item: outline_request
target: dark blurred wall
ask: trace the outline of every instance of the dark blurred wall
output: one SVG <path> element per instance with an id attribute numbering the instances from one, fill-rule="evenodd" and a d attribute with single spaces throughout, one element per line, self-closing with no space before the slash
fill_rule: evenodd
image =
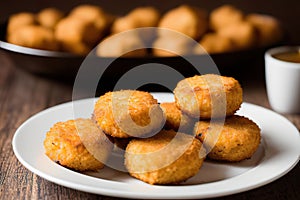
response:
<path id="1" fill-rule="evenodd" d="M 282 23 L 284 28 L 288 33 L 290 37 L 290 43 L 295 44 L 300 44 L 300 28 L 299 24 L 300 14 L 300 0 L 231 0 L 227 1 L 221 0 L 183 0 L 164 1 L 162 0 L 132 0 L 128 1 L 120 0 L 90 0 L 86 1 L 80 0 L 70 0 L 66 1 L 56 0 L 0 0 L 0 20 L 3 21 L 11 14 L 22 11 L 31 11 L 36 12 L 43 8 L 51 6 L 59 8 L 65 11 L 69 11 L 73 7 L 79 4 L 86 3 L 98 4 L 112 13 L 121 15 L 124 14 L 131 9 L 137 6 L 148 5 L 152 5 L 162 10 L 162 12 L 181 4 L 185 4 L 196 5 L 206 9 L 209 11 L 225 3 L 232 4 L 240 8 L 246 12 L 255 12 L 269 14 L 278 18 Z"/>

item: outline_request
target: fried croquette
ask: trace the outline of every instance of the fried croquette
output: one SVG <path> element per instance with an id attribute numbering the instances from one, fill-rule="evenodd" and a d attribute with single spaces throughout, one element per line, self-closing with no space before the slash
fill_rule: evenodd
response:
<path id="1" fill-rule="evenodd" d="M 236 50 L 250 48 L 256 45 L 257 41 L 257 37 L 256 30 L 252 24 L 246 21 L 241 22 L 232 24 L 231 24 L 219 30 L 218 31 L 217 33 L 222 36 L 225 37 L 226 37 L 232 40 L 236 49 Z"/>
<path id="2" fill-rule="evenodd" d="M 139 35 L 134 32 L 129 32 L 125 34 L 115 35 L 114 35 L 105 39 L 98 45 L 96 50 L 96 54 L 101 57 L 139 57 L 147 55 L 147 51 L 143 42 L 139 36 Z"/>
<path id="3" fill-rule="evenodd" d="M 112 144 L 104 133 L 89 119 L 77 119 L 75 120 L 71 120 L 64 122 L 59 122 L 53 125 L 53 127 L 47 132 L 46 137 L 44 141 L 44 146 L 46 155 L 52 160 L 56 162 L 65 167 L 79 171 L 98 170 L 102 168 L 112 149 Z"/>
<path id="4" fill-rule="evenodd" d="M 207 53 L 220 53 L 229 52 L 233 50 L 234 50 L 234 44 L 232 40 L 230 38 L 224 37 L 218 34 L 214 33 L 208 33 L 210 34 L 205 34 L 199 42 L 202 47 L 203 48 L 205 49 Z M 202 49 L 200 53 L 203 53 Z M 196 53 L 198 53 L 197 51 Z"/>
<path id="5" fill-rule="evenodd" d="M 27 25 L 29 26 L 24 26 L 20 28 L 16 31 L 10 34 L 9 35 L 7 39 L 10 43 L 22 46 L 27 47 L 46 50 L 51 50 L 55 51 L 59 49 L 59 45 L 52 31 L 47 28 L 41 26 L 35 25 Z"/>
<path id="6" fill-rule="evenodd" d="M 146 6 L 144 7 L 138 7 L 132 10 L 127 16 L 128 17 L 137 21 L 138 28 L 139 27 L 153 27 L 157 26 L 158 23 L 160 18 L 160 12 L 155 8 L 150 6 Z"/>
<path id="7" fill-rule="evenodd" d="M 89 22 L 76 19 L 76 18 L 67 17 L 63 19 L 57 24 L 55 31 L 55 36 L 57 39 L 61 44 L 63 50 L 66 51 L 73 53 L 82 55 L 86 54 L 90 51 L 92 47 L 98 40 L 99 35 L 96 28 L 92 22 Z"/>
<path id="8" fill-rule="evenodd" d="M 121 138 L 136 137 L 142 137 L 145 135 L 152 135 L 158 132 L 162 127 L 165 122 L 164 114 L 157 102 L 150 93 L 142 91 L 132 90 L 123 90 L 119 91 L 108 92 L 99 98 L 95 104 L 94 109 L 93 118 L 101 129 L 107 134 L 113 137 Z"/>
<path id="9" fill-rule="evenodd" d="M 86 21 L 82 21 L 75 18 L 72 18 L 69 17 L 65 18 L 59 22 L 56 28 L 56 37 L 59 39 L 68 41 L 79 42 L 84 42 L 88 44 L 92 44 L 96 41 L 98 40 L 98 36 L 96 28 L 92 23 Z"/>
<path id="10" fill-rule="evenodd" d="M 107 13 L 99 6 L 86 4 L 82 4 L 82 5 L 77 6 L 70 11 L 69 17 L 73 18 L 77 18 L 77 20 L 82 20 L 91 23 L 93 23 L 96 28 L 96 32 L 98 33 L 98 38 L 102 37 L 107 30 L 109 25 L 111 25 L 112 21 L 115 20 L 113 16 Z"/>
<path id="11" fill-rule="evenodd" d="M 150 6 L 146 6 L 144 7 L 138 7 L 129 12 L 128 14 L 122 17 L 117 18 L 112 25 L 111 30 L 112 34 L 120 33 L 121 32 L 131 30 L 138 28 L 151 27 L 156 27 L 158 23 L 160 18 L 160 14 L 158 10 L 155 8 Z M 155 30 L 146 29 L 137 31 L 138 35 L 138 36 L 144 43 L 151 44 L 156 35 Z"/>
<path id="12" fill-rule="evenodd" d="M 54 29 L 57 23 L 64 17 L 64 13 L 61 11 L 55 8 L 46 8 L 42 10 L 37 14 L 37 20 L 40 25 L 45 27 L 47 28 Z"/>
<path id="13" fill-rule="evenodd" d="M 162 30 L 162 31 L 157 32 L 160 33 L 164 32 L 164 34 L 160 36 L 156 39 L 152 45 L 152 51 L 155 56 L 164 57 L 172 56 L 185 55 L 189 55 L 193 54 L 194 47 L 195 45 L 194 41 L 176 32 Z"/>
<path id="14" fill-rule="evenodd" d="M 195 7 L 193 7 L 186 5 L 182 5 L 169 11 L 164 15 L 162 17 L 158 25 L 159 28 L 164 28 L 173 30 L 184 34 L 194 39 L 198 39 L 200 37 L 207 31 L 208 25 L 207 19 L 207 15 L 205 11 Z"/>
<path id="15" fill-rule="evenodd" d="M 129 30 L 137 28 L 146 27 L 153 27 L 157 26 L 160 17 L 160 13 L 159 12 L 156 8 L 148 6 L 144 7 L 138 7 L 134 9 L 125 16 L 119 18 L 113 23 L 112 28 L 112 33 L 118 33 Z"/>
<path id="16" fill-rule="evenodd" d="M 195 122 L 194 119 L 182 113 L 178 108 L 175 103 L 176 102 L 167 102 L 159 104 L 164 112 L 166 118 L 166 122 L 164 128 L 168 129 L 172 129 L 176 131 L 187 133 L 189 133 L 193 127 Z"/>
<path id="17" fill-rule="evenodd" d="M 211 29 L 216 31 L 223 28 L 227 27 L 229 25 L 238 23 L 242 21 L 243 21 L 244 15 L 242 11 L 231 5 L 224 5 L 215 9 L 211 12 L 209 21 L 210 27 Z"/>
<path id="18" fill-rule="evenodd" d="M 120 17 L 116 19 L 112 25 L 111 32 L 114 34 L 130 30 L 137 28 L 138 26 L 137 22 L 134 20 L 129 19 L 125 17 Z"/>
<path id="19" fill-rule="evenodd" d="M 9 36 L 12 32 L 13 33 L 18 29 L 24 26 L 32 25 L 36 25 L 37 24 L 35 16 L 35 14 L 27 12 L 22 12 L 10 16 L 8 22 L 7 29 L 7 33 Z"/>
<path id="20" fill-rule="evenodd" d="M 250 14 L 246 16 L 246 20 L 252 24 L 256 29 L 258 34 L 258 45 L 263 46 L 269 45 L 279 41 L 282 37 L 283 34 L 280 25 L 279 21 L 273 17 L 268 15 L 256 14 Z"/>
<path id="21" fill-rule="evenodd" d="M 247 118 L 240 116 L 235 115 L 230 117 L 226 118 L 225 123 L 215 121 L 213 122 L 205 121 L 201 121 L 197 122 L 194 128 L 194 133 L 197 138 L 203 143 L 205 147 L 211 149 L 208 153 L 207 157 L 211 159 L 216 160 L 234 162 L 242 161 L 242 160 L 250 158 L 254 154 L 258 147 L 260 143 L 260 129 L 254 122 Z M 220 131 L 218 134 L 218 129 Z"/>
<path id="22" fill-rule="evenodd" d="M 173 130 L 165 131 L 167 130 L 162 130 L 161 132 L 152 137 L 143 139 L 135 139 L 131 140 L 126 149 L 125 156 L 125 165 L 130 175 L 147 183 L 152 184 L 177 184 L 188 179 L 198 173 L 198 172 L 202 165 L 205 155 L 205 151 L 200 141 L 198 141 L 192 136 L 181 133 L 177 133 Z"/>
<path id="23" fill-rule="evenodd" d="M 178 108 L 184 113 L 192 117 L 197 118 L 201 118 L 205 119 L 210 118 L 219 118 L 232 115 L 238 110 L 242 102 L 242 89 L 239 83 L 235 78 L 229 77 L 221 76 L 213 74 L 207 74 L 202 76 L 196 75 L 196 76 L 184 79 L 179 82 L 174 90 L 175 102 Z"/>

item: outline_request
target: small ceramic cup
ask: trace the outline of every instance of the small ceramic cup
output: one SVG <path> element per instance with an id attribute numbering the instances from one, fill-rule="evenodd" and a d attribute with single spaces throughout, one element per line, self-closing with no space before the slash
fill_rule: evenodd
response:
<path id="1" fill-rule="evenodd" d="M 285 61 L 277 57 L 277 55 L 287 52 L 299 52 L 300 46 L 280 46 L 282 47 L 273 48 L 269 50 L 265 53 L 265 73 L 267 93 L 270 104 L 273 110 L 282 113 L 290 114 L 295 113 L 300 113 L 300 62 Z"/>

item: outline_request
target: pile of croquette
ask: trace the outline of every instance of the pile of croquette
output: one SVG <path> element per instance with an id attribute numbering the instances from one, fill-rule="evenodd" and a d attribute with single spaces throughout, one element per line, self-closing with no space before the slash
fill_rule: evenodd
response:
<path id="1" fill-rule="evenodd" d="M 205 74 L 186 78 L 178 82 L 173 92 L 175 98 L 175 102 L 159 102 L 148 92 L 136 90 L 123 90 L 108 92 L 98 98 L 96 102 L 90 119 L 74 119 L 54 124 L 47 133 L 44 142 L 45 153 L 53 161 L 63 166 L 76 171 L 97 171 L 102 169 L 115 149 L 123 149 L 125 153 L 123 157 L 125 167 L 130 176 L 153 185 L 163 185 L 178 184 L 189 179 L 198 173 L 206 158 L 217 162 L 238 162 L 250 158 L 256 151 L 260 143 L 260 129 L 256 123 L 249 119 L 235 114 L 243 102 L 243 94 L 241 86 L 235 78 L 211 74 Z"/>
<path id="2" fill-rule="evenodd" d="M 115 15 L 100 6 L 88 4 L 81 4 L 76 6 L 66 13 L 56 8 L 51 7 L 45 8 L 36 13 L 28 12 L 15 13 L 9 17 L 6 36 L 6 40 L 13 44 L 38 49 L 68 52 L 80 55 L 86 55 L 95 47 L 100 43 L 97 49 L 96 54 L 101 57 L 118 57 L 122 55 L 130 57 L 142 57 L 150 54 L 159 57 L 195 54 L 203 54 L 207 53 L 212 54 L 224 53 L 269 46 L 278 43 L 283 37 L 283 31 L 281 26 L 279 20 L 270 15 L 255 13 L 246 13 L 242 10 L 234 6 L 226 4 L 216 8 L 209 12 L 205 9 L 195 6 L 184 4 L 178 6 L 170 9 L 163 13 L 153 6 L 144 6 L 136 7 L 130 10 L 126 14 L 119 16 Z M 119 35 L 119 37 L 114 37 L 115 35 L 146 27 L 157 27 L 159 31 L 140 32 L 135 34 L 126 34 L 126 39 Z M 144 47 L 149 45 L 153 46 L 153 51 L 147 51 Z M 194 40 L 196 44 L 200 44 L 202 48 L 197 45 L 191 44 L 190 40 Z M 139 49 L 135 51 L 129 51 L 133 49 Z"/>

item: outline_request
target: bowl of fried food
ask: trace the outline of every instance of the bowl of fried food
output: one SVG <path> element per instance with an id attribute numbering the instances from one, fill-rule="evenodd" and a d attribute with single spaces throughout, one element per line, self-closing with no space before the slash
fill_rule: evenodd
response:
<path id="1" fill-rule="evenodd" d="M 183 5 L 170 9 L 163 13 L 157 8 L 150 6 L 146 6 L 134 8 L 124 15 L 120 16 L 114 15 L 97 5 L 82 4 L 73 8 L 68 12 L 64 12 L 56 8 L 45 8 L 36 13 L 22 12 L 11 15 L 6 22 L 1 24 L 0 39 L 0 49 L 8 53 L 17 66 L 33 73 L 59 78 L 74 78 L 81 64 L 87 55 L 93 58 L 100 67 L 104 59 L 115 59 L 121 57 L 121 66 L 135 66 L 151 61 L 171 65 L 178 64 L 177 68 L 184 66 L 178 57 L 187 56 L 200 57 L 210 55 L 222 72 L 241 61 L 246 62 L 263 53 L 265 49 L 282 42 L 284 37 L 284 33 L 279 20 L 269 15 L 253 13 L 245 13 L 241 10 L 231 5 L 224 5 L 209 12 L 205 9 L 189 5 Z M 120 38 L 113 40 L 109 38 L 134 29 L 151 27 L 168 30 L 181 34 L 194 41 L 193 46 L 186 40 L 179 39 L 166 31 L 155 31 L 143 32 L 126 39 Z M 146 43 L 147 48 L 128 52 L 131 48 L 145 47 Z M 113 66 L 111 72 L 122 70 L 119 66 Z M 157 47 L 165 47 L 164 49 Z"/>
<path id="2" fill-rule="evenodd" d="M 1 25 L 1 38 L 0 48 L 8 53 L 17 66 L 24 69 L 37 74 L 41 74 L 54 77 L 70 78 L 75 76 L 79 67 L 84 58 L 106 33 L 112 21 L 112 17 L 108 14 L 99 6 L 87 5 L 80 5 L 72 9 L 68 14 L 56 8 L 45 8 L 37 13 L 23 12 L 11 15 L 7 21 Z"/>

